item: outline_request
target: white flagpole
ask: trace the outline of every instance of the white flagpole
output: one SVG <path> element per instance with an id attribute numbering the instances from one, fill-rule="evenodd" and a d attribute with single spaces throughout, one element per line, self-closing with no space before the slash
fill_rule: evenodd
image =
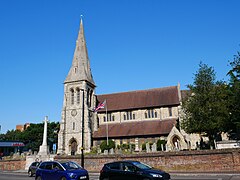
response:
<path id="1" fill-rule="evenodd" d="M 108 141 L 108 120 L 107 107 L 107 101 L 105 100 L 106 102 L 105 106 L 106 104 L 106 130 L 107 142 L 107 146 L 109 144 Z"/>

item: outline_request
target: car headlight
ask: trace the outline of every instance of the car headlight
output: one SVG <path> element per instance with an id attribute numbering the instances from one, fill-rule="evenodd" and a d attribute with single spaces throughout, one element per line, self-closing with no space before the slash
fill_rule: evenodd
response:
<path id="1" fill-rule="evenodd" d="M 74 173 L 68 173 L 68 176 L 72 179 L 76 178 L 77 175 Z"/>
<path id="2" fill-rule="evenodd" d="M 155 174 L 151 173 L 150 175 L 154 177 L 161 178 L 162 178 L 162 175 L 158 174 Z"/>

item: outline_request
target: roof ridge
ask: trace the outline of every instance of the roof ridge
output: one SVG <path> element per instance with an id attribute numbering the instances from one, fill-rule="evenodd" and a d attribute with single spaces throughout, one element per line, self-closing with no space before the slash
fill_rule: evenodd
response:
<path id="1" fill-rule="evenodd" d="M 144 92 L 158 90 L 163 89 L 167 89 L 176 87 L 178 86 L 168 86 L 164 87 L 154 88 L 149 89 L 139 90 L 135 90 L 127 91 L 119 92 L 104 94 L 100 94 L 96 96 L 104 96 L 108 95 L 123 94 L 131 93 L 140 92 Z"/>

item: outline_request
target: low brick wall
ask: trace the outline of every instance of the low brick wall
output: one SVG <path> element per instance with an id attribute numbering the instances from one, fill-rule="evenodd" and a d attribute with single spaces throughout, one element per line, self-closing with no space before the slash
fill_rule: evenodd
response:
<path id="1" fill-rule="evenodd" d="M 101 169 L 104 163 L 120 160 L 137 160 L 148 164 L 156 168 L 159 168 L 169 172 L 236 172 L 240 173 L 240 149 L 226 149 L 222 150 L 213 150 L 191 151 L 167 152 L 162 152 L 143 154 L 122 155 L 118 154 L 114 155 L 84 155 L 84 167 L 89 171 L 99 172 Z M 55 158 L 56 160 L 65 159 L 75 161 L 81 164 L 81 156 L 56 156 Z"/>
<path id="2" fill-rule="evenodd" d="M 223 150 L 213 150 L 191 151 L 167 152 L 147 153 L 143 153 L 127 155 L 120 154 L 110 155 L 84 155 L 84 161 L 85 167 L 88 171 L 93 172 L 99 172 L 101 169 L 104 163 L 120 160 L 137 160 L 148 164 L 154 167 L 159 168 L 165 170 L 169 172 L 231 172 L 231 173 L 235 172 L 240 173 L 240 149 L 225 149 Z M 0 160 L 0 170 L 12 171 L 15 170 L 25 170 L 26 160 Z M 56 156 L 54 160 L 60 160 L 65 159 L 75 161 L 81 164 L 81 156 L 80 155 L 76 156 Z"/>
<path id="3" fill-rule="evenodd" d="M 24 170 L 25 168 L 26 160 L 0 160 L 0 170 L 5 171 L 9 171 Z"/>

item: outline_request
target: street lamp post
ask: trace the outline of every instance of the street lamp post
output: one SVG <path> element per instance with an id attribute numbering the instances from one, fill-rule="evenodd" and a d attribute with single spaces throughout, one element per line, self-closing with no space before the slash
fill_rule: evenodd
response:
<path id="1" fill-rule="evenodd" d="M 82 93 L 83 93 L 82 100 L 82 140 L 81 155 L 81 165 L 84 169 L 84 89 L 81 89 Z"/>

